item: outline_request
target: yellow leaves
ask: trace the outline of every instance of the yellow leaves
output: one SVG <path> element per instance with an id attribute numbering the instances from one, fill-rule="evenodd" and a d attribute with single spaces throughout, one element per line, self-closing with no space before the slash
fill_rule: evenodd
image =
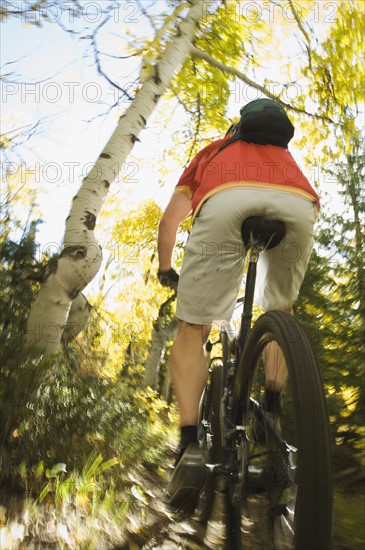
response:
<path id="1" fill-rule="evenodd" d="M 15 211 L 17 216 L 24 209 L 27 215 L 29 211 L 34 207 L 34 202 L 39 191 L 39 187 L 37 184 L 37 170 L 33 170 L 25 166 L 25 163 L 4 163 L 4 169 L 3 176 L 4 178 L 2 191 L 1 202 L 2 207 L 6 203 Z"/>
<path id="2" fill-rule="evenodd" d="M 100 349 L 107 349 L 109 358 L 107 368 L 111 376 L 117 373 L 124 362 L 131 364 L 136 381 L 140 376 L 143 362 L 148 353 L 153 324 L 158 315 L 160 307 L 171 295 L 172 291 L 161 286 L 157 279 L 157 230 L 162 211 L 154 201 L 142 202 L 138 209 L 129 211 L 119 218 L 109 238 L 113 244 L 113 248 L 109 245 L 110 255 L 104 277 L 106 290 L 101 293 L 105 298 L 100 297 L 100 306 L 107 316 L 102 322 L 98 342 Z M 180 250 L 177 246 L 175 266 L 179 265 Z M 185 222 L 183 231 L 185 231 L 189 222 Z"/>
<path id="3" fill-rule="evenodd" d="M 341 386 L 341 390 L 344 401 L 346 405 L 346 409 L 341 413 L 345 417 L 349 416 L 357 409 L 359 397 L 358 392 L 358 388 L 353 387 Z"/>
<path id="4" fill-rule="evenodd" d="M 167 411 L 169 407 L 165 401 L 158 397 L 158 395 L 156 391 L 149 387 L 148 387 L 136 393 L 136 401 L 139 402 L 141 409 L 139 410 L 147 410 L 149 417 L 149 419 L 154 426 L 158 425 L 158 417 L 163 411 Z"/>
<path id="5" fill-rule="evenodd" d="M 179 2 L 171 14 L 165 16 L 163 23 L 158 29 L 152 39 L 146 41 L 144 47 L 144 52 L 141 71 L 140 74 L 140 82 L 142 83 L 150 77 L 153 73 L 154 67 L 170 42 L 176 30 L 176 22 L 178 21 L 178 17 L 187 5 L 185 2 Z"/>
<path id="6" fill-rule="evenodd" d="M 229 62 L 231 67 L 236 67 L 241 62 L 245 52 L 244 44 L 255 28 L 256 31 L 259 27 L 258 22 L 249 26 L 245 25 L 245 19 L 240 13 L 239 7 L 236 2 L 226 4 L 226 6 L 221 6 L 216 12 L 213 18 L 206 19 L 201 24 L 201 30 L 198 34 L 196 42 L 197 46 L 212 54 L 218 60 L 224 62 Z"/>
<path id="7" fill-rule="evenodd" d="M 344 34 L 342 37 L 342 45 L 346 47 L 350 46 L 351 42 L 351 39 L 349 35 L 348 34 Z"/>
<path id="8" fill-rule="evenodd" d="M 358 1 L 333 2 L 334 9 L 331 18 L 327 21 L 326 36 L 316 47 L 311 49 L 307 65 L 303 67 L 302 72 L 305 82 L 301 96 L 297 98 L 299 104 L 307 105 L 308 110 L 322 116 L 329 117 L 336 124 L 330 124 L 318 121 L 299 121 L 303 128 L 303 138 L 295 141 L 304 151 L 308 151 L 308 143 L 311 143 L 311 157 L 308 161 L 311 167 L 333 163 L 344 154 L 348 154 L 352 151 L 354 137 L 358 134 L 363 123 L 358 116 L 364 96 L 365 88 L 363 34 L 365 22 L 365 17 Z M 318 15 L 330 15 L 322 13 Z M 323 180 L 324 175 L 319 180 Z"/>
<path id="9" fill-rule="evenodd" d="M 225 115 L 232 92 L 231 83 L 236 77 L 213 66 L 206 61 L 199 58 L 190 57 L 186 61 L 182 69 L 173 82 L 171 89 L 179 98 L 192 116 L 199 120 L 199 136 L 203 136 L 214 129 L 219 135 L 225 132 L 229 125 Z M 254 59 L 251 54 L 253 42 L 262 40 L 260 35 L 263 25 L 263 21 L 261 17 L 247 25 L 247 13 L 243 14 L 241 5 L 237 2 L 226 2 L 215 11 L 214 15 L 208 14 L 200 23 L 193 45 L 211 55 L 217 61 L 232 68 L 238 68 L 243 71 L 249 62 L 254 64 Z"/>
<path id="10" fill-rule="evenodd" d="M 316 52 L 313 52 L 313 59 L 316 64 L 316 81 L 324 83 L 325 89 L 319 90 L 322 98 L 328 97 L 332 104 L 332 108 L 340 107 L 337 111 L 337 116 L 343 120 L 347 118 L 344 114 L 344 108 L 356 105 L 360 98 L 358 94 L 364 95 L 364 67 L 360 60 L 364 57 L 363 38 L 363 33 L 365 20 L 363 12 L 358 11 L 355 4 L 351 2 L 342 2 L 337 6 L 336 19 L 331 27 L 327 38 Z"/>
<path id="11" fill-rule="evenodd" d="M 12 141 L 6 136 L 6 134 L 0 134 L 0 149 L 7 149 Z"/>

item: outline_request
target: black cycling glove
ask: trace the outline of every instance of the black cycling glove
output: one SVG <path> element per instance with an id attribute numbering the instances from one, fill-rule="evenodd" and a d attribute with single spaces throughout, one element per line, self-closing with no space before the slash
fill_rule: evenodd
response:
<path id="1" fill-rule="evenodd" d="M 178 283 L 179 279 L 179 276 L 176 271 L 172 268 L 168 269 L 170 270 L 164 271 L 159 269 L 158 272 L 158 279 L 162 286 L 168 287 L 174 290 L 178 289 L 177 288 Z"/>

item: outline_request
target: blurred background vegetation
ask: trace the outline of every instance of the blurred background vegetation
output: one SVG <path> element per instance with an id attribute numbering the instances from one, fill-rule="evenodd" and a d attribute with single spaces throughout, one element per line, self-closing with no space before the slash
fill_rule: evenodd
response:
<path id="1" fill-rule="evenodd" d="M 176 327 L 174 315 L 175 295 L 157 284 L 156 236 L 161 207 L 153 200 L 131 208 L 123 204 L 124 197 L 113 196 L 105 205 L 96 229 L 100 243 L 116 242 L 117 247 L 104 264 L 99 284 L 83 298 L 88 321 L 83 330 L 76 335 L 65 331 L 60 352 L 47 357 L 36 356 L 24 346 L 25 322 L 42 280 L 58 256 L 45 249 L 41 255 L 36 233 L 42 221 L 34 179 L 13 173 L 7 177 L 1 199 L 0 244 L 0 392 L 2 412 L 1 426 L 0 523 L 5 538 L 13 528 L 12 540 L 37 540 L 44 545 L 56 543 L 62 548 L 101 548 L 145 539 L 146 517 L 161 523 L 159 504 L 176 438 L 176 415 L 166 363 Z M 356 122 L 363 100 L 361 71 L 355 69 L 362 52 L 359 39 L 365 21 L 357 2 L 339 3 L 337 15 L 326 37 L 321 42 L 305 19 L 312 13 L 311 3 L 305 2 L 299 15 L 290 3 L 299 23 L 295 31 L 303 43 L 304 61 L 294 70 L 288 60 L 282 65 L 283 81 L 294 82 L 301 77 L 301 87 L 291 111 L 299 136 L 296 143 L 320 193 L 322 205 L 315 246 L 295 313 L 310 337 L 322 372 L 330 418 L 335 476 L 335 550 L 358 550 L 364 548 L 364 439 L 365 274 L 364 265 L 364 140 Z M 229 127 L 228 109 L 230 86 L 236 77 L 191 56 L 175 79 L 153 123 L 172 128 L 170 145 L 161 154 L 162 174 L 168 158 L 181 167 L 207 140 L 218 137 Z M 232 9 L 224 17 L 225 27 L 212 14 L 199 26 L 196 44 L 221 62 L 242 70 L 257 71 L 264 56 L 273 55 L 272 43 L 279 44 L 282 31 L 293 32 L 283 20 L 276 32 L 262 20 L 247 26 L 248 14 L 232 18 Z M 157 45 L 134 31 L 130 35 L 131 50 L 141 56 Z M 18 158 L 19 149 L 11 134 L 2 135 L 0 148 L 6 159 Z M 175 260 L 178 269 L 189 228 L 188 222 L 180 228 Z M 171 123 L 174 101 L 184 108 L 184 124 L 178 127 Z M 330 182 L 344 209 L 335 213 L 331 207 L 332 197 L 322 182 Z M 200 93 L 206 80 L 220 83 L 221 96 Z M 165 2 L 166 13 L 150 15 L 157 25 L 177 3 Z M 309 118 L 304 112 L 309 99 L 320 119 Z M 345 31 L 351 34 L 352 49 L 341 41 Z M 45 2 L 29 3 L 29 9 L 37 10 Z M 225 1 L 220 10 L 233 5 Z"/>

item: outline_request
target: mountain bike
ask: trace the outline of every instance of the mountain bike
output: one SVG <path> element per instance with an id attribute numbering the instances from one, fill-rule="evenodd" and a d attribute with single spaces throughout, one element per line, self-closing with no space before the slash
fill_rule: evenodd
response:
<path id="1" fill-rule="evenodd" d="M 205 542 L 208 547 L 235 550 L 246 548 L 278 550 L 330 550 L 332 534 L 332 475 L 329 424 L 322 381 L 316 360 L 306 334 L 291 314 L 280 311 L 271 311 L 264 314 L 252 324 L 254 293 L 257 261 L 263 251 L 276 246 L 285 236 L 285 225 L 279 221 L 254 217 L 246 220 L 242 227 L 242 238 L 247 254 L 247 271 L 241 319 L 238 334 L 231 330 L 229 325 L 223 325 L 217 342 L 207 342 L 208 353 L 218 345 L 222 353 L 210 361 L 208 382 L 202 398 L 200 410 L 199 437 L 204 456 L 206 475 L 195 517 L 207 523 Z M 264 399 L 266 386 L 265 357 L 269 344 L 280 362 L 285 358 L 287 374 L 277 413 L 266 411 Z"/>

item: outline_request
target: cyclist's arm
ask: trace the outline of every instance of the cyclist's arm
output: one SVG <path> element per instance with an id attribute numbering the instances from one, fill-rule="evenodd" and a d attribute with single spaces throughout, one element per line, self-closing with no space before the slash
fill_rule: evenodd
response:
<path id="1" fill-rule="evenodd" d="M 172 255 L 175 244 L 177 231 L 180 224 L 190 213 L 192 202 L 190 197 L 184 193 L 175 193 L 172 196 L 170 201 L 160 221 L 158 229 L 158 245 L 159 267 L 161 270 L 168 271 L 171 267 Z"/>

